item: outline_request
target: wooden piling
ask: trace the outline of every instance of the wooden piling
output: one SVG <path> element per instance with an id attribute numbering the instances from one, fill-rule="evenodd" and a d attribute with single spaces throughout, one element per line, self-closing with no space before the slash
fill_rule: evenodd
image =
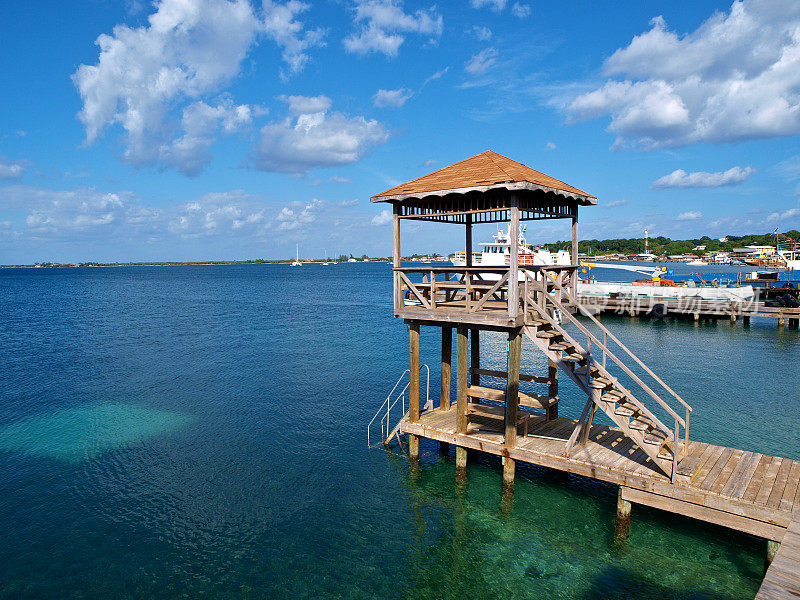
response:
<path id="1" fill-rule="evenodd" d="M 522 334 L 520 329 L 514 329 L 509 331 L 508 337 L 509 343 L 505 400 L 505 413 L 504 424 L 505 434 L 504 441 L 507 448 L 516 446 L 517 428 L 517 418 L 519 399 L 519 380 Z"/>
<path id="2" fill-rule="evenodd" d="M 506 496 L 513 494 L 515 478 L 515 460 L 507 456 L 502 458 L 503 464 L 503 495 Z"/>
<path id="3" fill-rule="evenodd" d="M 477 329 L 470 329 L 470 369 L 471 373 L 470 382 L 471 385 L 480 385 L 480 374 L 474 371 L 480 368 L 480 331 Z"/>
<path id="4" fill-rule="evenodd" d="M 466 433 L 468 425 L 467 412 L 467 387 L 468 381 L 467 338 L 468 332 L 467 328 L 462 327 L 458 327 L 456 331 L 457 333 L 456 366 L 457 389 L 456 408 L 456 428 L 458 433 Z M 456 474 L 458 479 L 466 478 L 467 449 L 458 445 L 456 448 Z"/>
<path id="5" fill-rule="evenodd" d="M 764 567 L 765 572 L 769 568 L 778 552 L 781 546 L 781 543 L 776 541 L 770 540 L 766 540 L 766 551 Z"/>
<path id="6" fill-rule="evenodd" d="M 441 367 L 440 410 L 449 410 L 451 405 L 450 397 L 451 393 L 451 371 L 452 349 L 452 327 L 442 327 L 442 344 Z"/>
<path id="7" fill-rule="evenodd" d="M 409 455 L 412 460 L 417 461 L 419 460 L 419 436 L 413 434 L 409 434 L 408 443 L 409 441 Z"/>
<path id="8" fill-rule="evenodd" d="M 548 359 L 548 396 L 550 401 L 552 402 L 558 398 L 558 365 L 553 361 Z M 558 403 L 556 402 L 548 407 L 547 416 L 548 420 L 552 420 L 558 418 Z"/>
<path id="9" fill-rule="evenodd" d="M 418 421 L 420 412 L 419 391 L 420 353 L 420 328 L 419 324 L 409 324 L 410 340 L 410 375 L 409 398 L 409 419 L 412 423 Z"/>
<path id="10" fill-rule="evenodd" d="M 615 523 L 615 540 L 619 542 L 626 540 L 629 534 L 630 526 L 631 503 L 623 498 L 623 489 L 621 485 L 618 488 L 616 516 Z"/>

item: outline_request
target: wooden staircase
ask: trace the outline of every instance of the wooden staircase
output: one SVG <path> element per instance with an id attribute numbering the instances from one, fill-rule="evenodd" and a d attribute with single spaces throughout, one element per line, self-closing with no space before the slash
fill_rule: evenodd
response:
<path id="1" fill-rule="evenodd" d="M 564 454 L 569 456 L 576 444 L 585 444 L 597 409 L 602 410 L 652 461 L 662 471 L 673 480 L 679 471 L 679 462 L 685 455 L 688 442 L 688 424 L 691 407 L 687 404 L 636 357 L 596 319 L 585 311 L 598 333 L 593 333 L 566 309 L 570 306 L 581 307 L 569 290 L 555 281 L 538 281 L 532 279 L 527 287 L 529 296 L 524 299 L 526 314 L 524 332 L 588 397 L 580 419 L 565 448 Z M 686 417 L 682 417 L 609 348 L 609 337 L 625 351 L 649 375 L 673 395 L 686 409 Z M 612 364 L 626 374 L 641 390 L 640 397 L 651 397 L 669 415 L 675 418 L 675 428 L 668 427 L 608 369 Z M 567 330 L 562 317 L 575 326 L 571 330 L 576 337 L 585 334 L 586 342 L 582 345 Z M 599 361 L 591 355 L 592 343 L 602 357 Z M 681 440 L 680 427 L 686 431 L 685 439 Z"/>

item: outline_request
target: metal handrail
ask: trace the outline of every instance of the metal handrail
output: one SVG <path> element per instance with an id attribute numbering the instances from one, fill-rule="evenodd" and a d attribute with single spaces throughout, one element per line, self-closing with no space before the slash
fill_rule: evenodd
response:
<path id="1" fill-rule="evenodd" d="M 666 410 L 670 415 L 678 420 L 685 428 L 685 420 L 676 413 L 672 407 L 671 407 L 643 381 L 634 373 L 594 334 L 567 311 L 564 311 L 563 314 L 590 339 L 610 358 L 621 368 L 644 390 Z M 545 294 L 551 302 L 555 302 L 545 290 Z M 597 322 L 603 331 L 607 331 L 599 322 Z M 534 281 L 536 287 L 539 287 L 539 282 Z M 608 332 L 608 336 L 615 337 Z M 538 291 L 543 291 L 541 287 Z M 563 287 L 560 291 L 564 292 Z"/>
<path id="2" fill-rule="evenodd" d="M 405 407 L 405 394 L 410 386 L 410 370 L 406 369 L 401 375 L 367 426 L 367 431 L 368 447 L 372 447 L 370 436 L 370 431 L 376 419 L 380 416 L 381 434 L 383 440 L 385 443 L 394 431 L 390 428 L 390 421 L 392 410 L 399 400 L 401 402 L 402 414 L 401 419 L 406 416 L 408 412 Z M 420 371 L 424 368 L 426 371 L 426 400 L 422 410 L 430 410 L 432 407 L 432 400 L 430 397 L 430 370 L 427 364 L 420 365 Z M 408 373 L 409 381 L 397 394 L 392 401 L 394 393 Z"/>
<path id="3" fill-rule="evenodd" d="M 554 285 L 558 286 L 561 291 L 565 293 L 567 298 L 579 309 L 584 316 L 586 316 L 596 324 L 623 350 L 656 381 L 685 407 L 691 412 L 694 409 L 685 401 L 669 386 L 648 367 L 612 333 L 605 328 L 592 314 L 584 310 L 580 303 L 574 298 L 570 291 L 565 289 L 555 281 Z"/>

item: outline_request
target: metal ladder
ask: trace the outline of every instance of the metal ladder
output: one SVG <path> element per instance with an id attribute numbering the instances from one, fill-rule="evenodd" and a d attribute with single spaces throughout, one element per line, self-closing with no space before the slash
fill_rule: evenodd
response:
<path id="1" fill-rule="evenodd" d="M 406 393 L 410 385 L 410 370 L 406 369 L 401 375 L 367 426 L 367 435 L 368 447 L 374 447 L 371 441 L 371 433 L 376 420 L 380 423 L 381 443 L 388 445 L 390 441 L 398 432 L 402 421 L 408 414 L 406 407 Z M 426 363 L 419 367 L 426 370 L 426 388 L 425 403 L 422 408 L 423 411 L 432 410 L 434 401 L 430 398 L 430 369 Z M 398 413 L 394 408 L 400 401 L 400 416 L 392 428 L 392 415 Z M 398 389 L 406 377 L 409 381 L 398 392 Z"/>

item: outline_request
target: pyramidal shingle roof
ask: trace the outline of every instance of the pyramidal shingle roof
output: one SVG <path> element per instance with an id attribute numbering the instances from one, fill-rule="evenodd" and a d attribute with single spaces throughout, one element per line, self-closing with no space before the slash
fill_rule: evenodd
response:
<path id="1" fill-rule="evenodd" d="M 396 200 L 406 196 L 417 197 L 421 195 L 432 194 L 446 190 L 460 190 L 468 188 L 486 188 L 499 187 L 503 184 L 528 184 L 535 188 L 545 188 L 571 196 L 575 196 L 586 203 L 595 204 L 597 198 L 581 190 L 492 151 L 486 151 L 479 154 L 387 190 L 372 197 L 373 202 Z"/>

